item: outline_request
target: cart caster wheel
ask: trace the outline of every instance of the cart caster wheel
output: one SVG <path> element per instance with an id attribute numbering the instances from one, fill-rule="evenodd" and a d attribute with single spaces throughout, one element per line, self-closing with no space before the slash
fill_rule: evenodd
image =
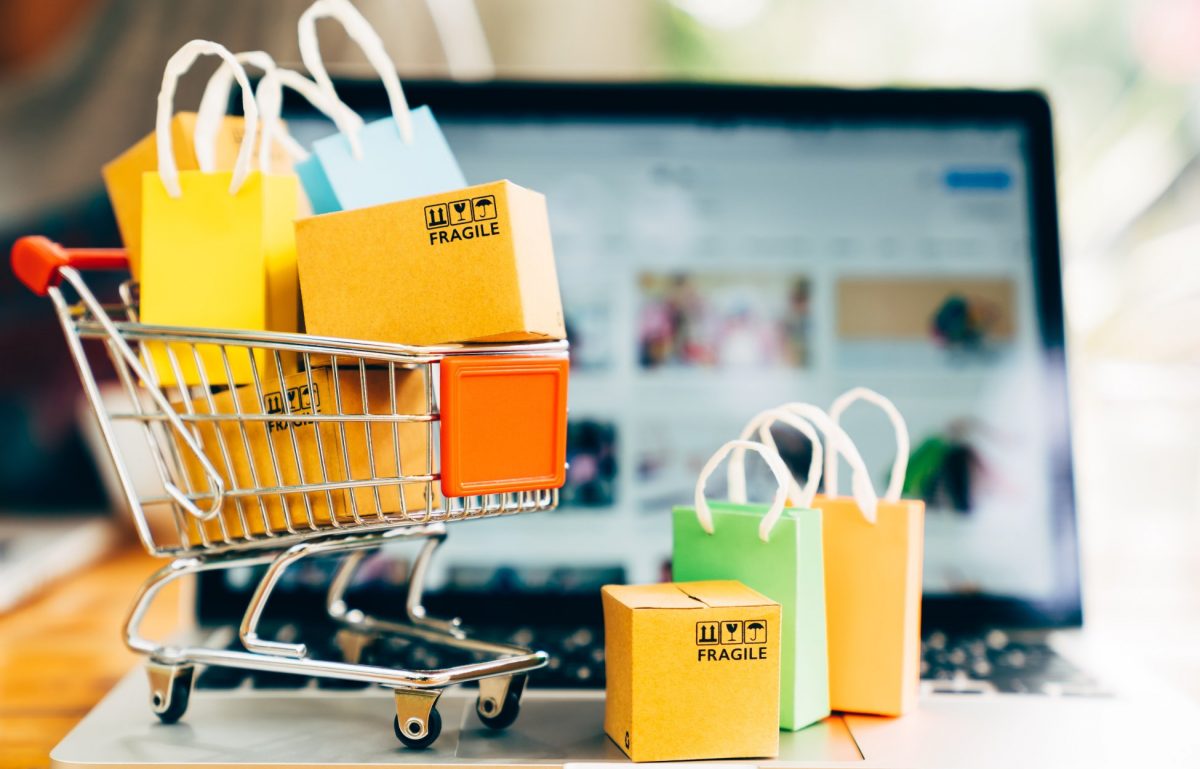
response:
<path id="1" fill-rule="evenodd" d="M 520 693 L 510 690 L 505 696 L 502 704 L 498 706 L 494 699 L 487 699 L 481 698 L 477 701 L 476 712 L 481 722 L 490 729 L 499 731 L 509 728 L 517 719 L 520 709 Z"/>
<path id="2" fill-rule="evenodd" d="M 400 722 L 398 715 L 394 719 L 394 731 L 397 737 L 406 748 L 417 750 L 425 749 L 431 746 L 440 736 L 442 725 L 441 717 L 438 710 L 435 708 L 430 711 L 424 735 L 419 737 L 413 735 L 420 733 L 422 725 L 418 719 L 410 718 L 403 726 Z"/>
<path id="3" fill-rule="evenodd" d="M 148 662 L 147 667 L 151 690 L 151 708 L 162 724 L 174 724 L 184 715 L 188 707 L 194 675 L 194 667 L 190 665 L 162 665 Z"/>

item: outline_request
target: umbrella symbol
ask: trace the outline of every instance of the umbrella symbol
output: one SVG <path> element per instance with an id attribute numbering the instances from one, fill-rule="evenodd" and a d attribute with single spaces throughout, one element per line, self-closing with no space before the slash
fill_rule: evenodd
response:
<path id="1" fill-rule="evenodd" d="M 747 624 L 746 628 L 749 634 L 749 640 L 756 643 L 759 639 L 759 631 L 765 630 L 765 626 L 763 623 L 755 621 Z M 764 634 L 764 641 L 765 639 L 765 632 Z"/>
<path id="2" fill-rule="evenodd" d="M 486 219 L 491 218 L 492 214 L 489 209 L 494 206 L 494 202 L 490 196 L 475 199 L 474 205 L 478 210 L 476 216 L 477 219 Z"/>

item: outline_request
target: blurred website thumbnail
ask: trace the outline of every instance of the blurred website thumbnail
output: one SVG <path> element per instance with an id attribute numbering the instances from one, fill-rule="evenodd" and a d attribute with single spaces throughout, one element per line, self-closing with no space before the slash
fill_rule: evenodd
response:
<path id="1" fill-rule="evenodd" d="M 639 274 L 638 357 L 642 369 L 674 368 L 798 368 L 807 366 L 810 358 L 810 279 L 798 273 L 673 272 Z"/>

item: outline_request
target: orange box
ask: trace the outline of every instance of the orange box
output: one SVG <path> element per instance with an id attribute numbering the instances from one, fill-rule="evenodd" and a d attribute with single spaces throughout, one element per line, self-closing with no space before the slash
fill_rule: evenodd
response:
<path id="1" fill-rule="evenodd" d="M 899 717 L 915 705 L 919 686 L 924 504 L 919 501 L 878 502 L 876 523 L 867 522 L 853 498 L 817 496 L 812 505 L 823 512 L 823 530 L 831 709 L 839 711 Z"/>
<path id="2" fill-rule="evenodd" d="M 441 362 L 441 486 L 443 495 L 450 497 L 517 491 L 560 488 L 565 482 L 568 363 L 567 357 L 503 356 L 449 357 Z"/>

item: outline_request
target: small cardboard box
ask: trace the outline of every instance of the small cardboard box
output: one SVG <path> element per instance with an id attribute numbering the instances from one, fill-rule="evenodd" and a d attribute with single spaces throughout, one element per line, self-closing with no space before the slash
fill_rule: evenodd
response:
<path id="1" fill-rule="evenodd" d="M 306 332 L 318 335 L 416 345 L 468 342 L 546 341 L 565 338 L 565 327 L 544 196 L 504 180 L 430 196 L 300 219 L 295 225 Z"/>
<path id="2" fill-rule="evenodd" d="M 375 477 L 428 474 L 429 443 L 427 423 L 355 422 L 311 422 L 246 420 L 244 433 L 236 422 L 196 423 L 201 446 L 229 489 L 279 486 L 368 479 Z M 264 375 L 262 405 L 252 384 L 191 401 L 190 408 L 195 414 L 236 414 L 235 395 L 242 414 L 336 414 L 339 398 L 343 415 L 391 414 L 388 369 L 366 368 L 367 409 L 364 413 L 359 369 L 339 368 L 335 393 L 332 368 L 313 368 L 311 388 L 305 371 L 286 376 L 282 388 L 276 375 Z M 190 521 L 191 536 L 199 542 L 199 525 L 211 539 L 222 539 L 222 531 L 233 537 L 287 531 L 289 522 L 297 531 L 309 528 L 309 508 L 316 524 L 329 524 L 332 515 L 340 522 L 353 522 L 355 508 L 363 519 L 403 510 L 397 485 L 388 485 L 374 489 L 369 487 L 298 493 L 268 495 L 242 498 L 241 504 L 227 497 L 219 516 L 204 522 Z M 426 414 L 424 371 L 395 369 L 395 406 L 399 414 Z M 181 441 L 176 441 L 192 488 L 203 493 L 208 489 L 201 465 Z M 404 484 L 404 504 L 409 512 L 426 510 L 426 483 Z M 176 410 L 185 413 L 188 407 L 179 403 Z M 435 492 L 431 505 L 441 504 Z M 369 450 L 366 430 L 370 429 L 371 443 Z M 397 473 L 397 446 L 401 473 Z"/>
<path id="3" fill-rule="evenodd" d="M 705 581 L 633 586 L 606 586 L 602 589 L 607 675 L 605 731 L 633 761 L 696 760 L 776 757 L 779 749 L 780 636 L 780 605 L 736 581 Z"/>

